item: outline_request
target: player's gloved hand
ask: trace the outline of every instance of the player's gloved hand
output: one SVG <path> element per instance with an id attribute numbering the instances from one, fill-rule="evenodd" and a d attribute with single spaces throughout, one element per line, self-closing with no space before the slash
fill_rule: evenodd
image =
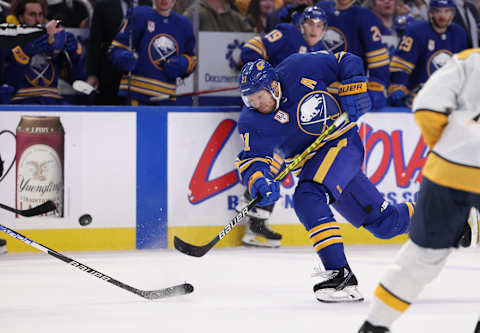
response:
<path id="1" fill-rule="evenodd" d="M 387 99 L 383 91 L 375 91 L 369 90 L 368 92 L 372 102 L 372 109 L 376 110 L 380 110 L 386 107 L 387 105 Z"/>
<path id="2" fill-rule="evenodd" d="M 137 61 L 137 57 L 131 52 L 127 50 L 122 48 L 116 47 L 111 51 L 110 58 L 112 62 L 117 69 L 122 72 L 128 72 L 133 71 L 136 65 Z"/>
<path id="3" fill-rule="evenodd" d="M 185 74 L 188 68 L 188 60 L 185 56 L 181 55 L 180 56 L 176 55 L 169 58 L 164 67 L 164 72 L 167 77 L 171 80 L 176 80 L 176 78 L 181 76 Z"/>
<path id="4" fill-rule="evenodd" d="M 252 198 L 254 198 L 258 195 L 260 195 L 264 198 L 256 205 L 260 207 L 271 205 L 280 198 L 280 183 L 268 177 L 258 177 L 251 186 L 250 190 Z"/>
<path id="5" fill-rule="evenodd" d="M 339 90 L 339 98 L 341 107 L 343 111 L 348 113 L 350 121 L 356 121 L 362 115 L 367 112 L 371 111 L 371 106 L 372 108 L 370 97 L 367 91 L 367 80 L 365 76 L 357 76 L 350 79 L 342 81 Z"/>
<path id="6" fill-rule="evenodd" d="M 368 87 L 368 92 L 371 99 L 372 104 L 372 108 L 375 110 L 380 110 L 387 106 L 387 99 L 385 95 L 385 85 L 382 80 L 378 79 L 374 77 L 370 77 L 367 85 Z"/>
<path id="7" fill-rule="evenodd" d="M 387 101 L 389 105 L 394 106 L 406 106 L 405 103 L 405 97 L 406 97 L 405 93 L 401 90 L 395 90 L 389 96 Z"/>

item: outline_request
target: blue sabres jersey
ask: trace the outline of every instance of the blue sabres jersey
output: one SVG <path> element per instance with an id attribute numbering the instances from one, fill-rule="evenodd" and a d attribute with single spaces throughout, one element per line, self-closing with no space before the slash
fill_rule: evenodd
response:
<path id="1" fill-rule="evenodd" d="M 381 22 L 376 15 L 368 9 L 357 5 L 354 5 L 345 10 L 339 10 L 335 9 L 335 3 L 330 1 L 320 1 L 315 5 L 320 7 L 326 12 L 328 21 L 328 28 L 323 39 L 327 49 L 333 52 L 346 51 L 362 57 L 369 72 L 369 77 L 374 77 L 387 85 L 389 76 L 388 68 L 389 62 L 389 54 L 382 42 L 382 35 L 379 27 Z"/>
<path id="2" fill-rule="evenodd" d="M 63 104 L 65 103 L 57 88 L 59 76 L 61 76 L 70 83 L 77 79 L 84 80 L 86 76 L 83 67 L 84 63 L 82 55 L 81 43 L 77 43 L 77 49 L 73 51 L 59 50 L 55 51 L 56 55 L 52 57 L 42 53 L 35 54 L 31 58 L 22 50 L 34 41 L 25 45 L 13 48 L 7 58 L 5 73 L 5 81 L 15 89 L 15 93 L 11 99 L 12 103 L 37 104 Z"/>
<path id="3" fill-rule="evenodd" d="M 317 51 L 326 49 L 322 41 L 310 47 L 305 40 L 301 32 L 296 25 L 287 23 L 278 24 L 274 29 L 264 36 L 257 36 L 248 41 L 242 48 L 241 57 L 244 64 L 259 59 L 265 59 L 273 66 L 277 65 L 288 56 L 295 53 L 303 53 Z"/>
<path id="4" fill-rule="evenodd" d="M 153 96 L 157 96 L 162 93 L 169 94 L 176 94 L 176 80 L 169 79 L 163 71 L 164 64 L 172 55 L 185 55 L 190 63 L 187 70 L 188 75 L 193 70 L 196 64 L 194 53 L 195 39 L 190 21 L 185 17 L 172 11 L 168 17 L 161 16 L 150 6 L 140 6 L 135 8 L 133 16 L 133 47 L 138 56 L 138 60 L 131 79 L 131 95 L 133 99 L 146 100 Z M 119 47 L 130 51 L 129 42 L 131 28 L 131 11 L 129 11 L 121 26 L 120 30 L 112 43 L 112 48 Z M 126 76 L 120 81 L 120 93 L 128 91 L 128 80 Z"/>
<path id="5" fill-rule="evenodd" d="M 342 112 L 337 101 L 337 96 L 327 92 L 327 88 L 331 83 L 364 74 L 363 63 L 360 58 L 350 53 L 342 52 L 335 54 L 328 51 L 320 51 L 306 54 L 295 54 L 288 57 L 275 68 L 282 90 L 282 98 L 278 110 L 270 114 L 263 114 L 244 106 L 238 122 L 238 128 L 245 144 L 244 149 L 238 156 L 236 164 L 245 182 L 256 171 L 268 171 L 272 162 L 274 152 L 285 158 L 287 163 L 307 148 Z M 356 133 L 356 124 L 352 122 L 346 122 L 326 138 L 325 142 L 330 142 Z M 308 159 L 315 155 L 315 150 L 293 172 L 298 171 Z"/>
<path id="6" fill-rule="evenodd" d="M 400 43 L 390 64 L 391 82 L 389 89 L 389 93 L 398 90 L 403 90 L 406 94 L 410 90 L 414 89 L 420 84 L 424 83 L 434 72 L 445 64 L 450 59 L 453 54 L 461 51 L 467 48 L 467 40 L 465 30 L 455 23 L 450 24 L 445 33 L 440 34 L 434 31 L 430 23 L 423 21 L 419 21 L 408 25 Z"/>

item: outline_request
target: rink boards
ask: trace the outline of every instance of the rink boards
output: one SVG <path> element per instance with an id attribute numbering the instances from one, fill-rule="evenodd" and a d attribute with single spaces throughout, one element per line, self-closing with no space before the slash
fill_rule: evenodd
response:
<path id="1" fill-rule="evenodd" d="M 6 173 L 10 164 L 15 161 L 16 144 L 13 135 L 22 116 L 59 116 L 65 133 L 63 217 L 51 217 L 19 218 L 4 210 L 0 211 L 1 223 L 59 251 L 78 250 L 144 249 L 172 247 L 173 234 L 195 244 L 204 244 L 213 238 L 234 214 L 234 208 L 244 190 L 233 164 L 236 155 L 242 147 L 237 130 L 238 108 L 190 107 L 122 107 L 68 106 L 56 107 L 2 106 L 0 114 L 0 156 L 5 162 L 3 178 L 0 182 L 0 203 L 15 207 L 17 184 L 15 165 Z M 428 151 L 408 109 L 391 109 L 386 112 L 364 115 L 359 123 L 359 133 L 366 147 L 365 172 L 390 202 L 414 201 L 421 177 L 421 169 Z M 282 245 L 308 245 L 309 241 L 291 206 L 296 177 L 290 176 L 282 184 L 281 197 L 270 220 L 273 228 L 283 234 Z M 345 243 L 387 243 L 372 237 L 362 229 L 355 229 L 347 223 L 341 223 Z M 239 226 L 216 246 L 233 246 L 239 244 L 244 226 Z M 32 249 L 20 242 L 9 238 L 9 251 L 31 251 Z M 89 213 L 94 221 L 86 227 L 78 223 L 79 216 Z M 404 236 L 387 242 L 402 242 Z M 336 217 L 341 222 L 345 222 L 341 216 Z"/>

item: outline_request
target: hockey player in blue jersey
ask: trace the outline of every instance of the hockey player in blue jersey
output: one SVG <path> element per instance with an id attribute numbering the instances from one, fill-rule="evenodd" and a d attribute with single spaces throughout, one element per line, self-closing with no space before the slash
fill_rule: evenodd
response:
<path id="1" fill-rule="evenodd" d="M 114 66 L 123 73 L 131 73 L 131 80 L 126 74 L 121 80 L 119 88 L 119 96 L 127 97 L 130 93 L 131 105 L 146 104 L 152 104 L 150 101 L 153 96 L 172 95 L 176 93 L 176 81 L 178 77 L 185 78 L 194 70 L 197 62 L 194 52 L 195 40 L 191 23 L 187 18 L 173 11 L 174 0 L 154 0 L 155 8 L 147 6 L 139 6 L 129 11 L 111 45 L 110 58 Z M 132 44 L 133 51 L 129 48 L 131 29 L 133 29 Z"/>
<path id="2" fill-rule="evenodd" d="M 296 53 L 303 53 L 322 50 L 326 49 L 322 41 L 323 36 L 327 26 L 327 20 L 325 12 L 320 7 L 310 6 L 304 10 L 299 19 L 298 24 L 288 23 L 282 23 L 277 25 L 274 30 L 263 36 L 257 36 L 248 41 L 242 48 L 241 57 L 243 63 L 245 63 L 259 59 L 265 59 L 274 66 L 278 65 L 281 61 L 290 55 Z"/>
<path id="3" fill-rule="evenodd" d="M 324 9 L 326 13 L 329 25 L 324 37 L 324 42 L 328 50 L 334 52 L 347 51 L 356 55 L 362 58 L 369 78 L 368 89 L 374 109 L 381 109 L 386 106 L 386 87 L 388 87 L 389 74 L 388 70 L 389 60 L 389 54 L 382 42 L 382 35 L 379 27 L 380 23 L 378 18 L 368 9 L 357 4 L 355 0 L 335 0 L 334 2 L 330 1 L 320 1 L 316 5 Z"/>
<path id="4" fill-rule="evenodd" d="M 243 46 L 241 56 L 243 63 L 260 59 L 267 59 L 274 67 L 291 54 L 308 52 L 322 50 L 326 49 L 321 39 L 327 27 L 326 15 L 323 10 L 318 7 L 310 6 L 305 8 L 299 17 L 297 23 L 284 23 L 277 25 L 275 30 L 263 37 L 257 36 L 252 39 Z M 263 207 L 255 208 L 249 211 L 246 231 L 242 239 L 242 243 L 249 246 L 268 247 L 279 247 L 283 235 L 276 232 L 269 227 L 267 221 L 271 214 L 274 208 L 274 204 Z M 242 209 L 251 199 L 248 189 L 239 200 L 238 209 Z M 279 169 L 283 161 L 277 154 L 272 161 L 272 168 Z"/>
<path id="5" fill-rule="evenodd" d="M 78 79 L 84 80 L 86 76 L 83 67 L 82 49 L 75 36 L 68 32 L 55 21 L 46 22 L 46 3 L 38 0 L 20 0 L 12 13 L 7 19 L 8 23 L 33 25 L 38 24 L 44 24 L 48 33 L 30 42 L 12 48 L 7 57 L 5 67 L 5 82 L 14 89 L 14 94 L 11 100 L 11 104 L 66 104 L 57 87 L 61 71 L 66 69 L 69 73 L 63 78 L 70 82 Z"/>
<path id="6" fill-rule="evenodd" d="M 406 30 L 391 62 L 390 67 L 391 76 L 388 90 L 389 98 L 389 104 L 395 106 L 410 106 L 416 90 L 438 69 L 442 67 L 454 54 L 463 50 L 467 47 L 467 37 L 463 28 L 452 22 L 455 12 L 455 5 L 453 0 L 431 0 L 429 6 L 429 22 L 423 21 L 415 22 L 407 26 Z"/>
<path id="7" fill-rule="evenodd" d="M 364 113 L 371 110 L 371 104 L 367 89 L 367 79 L 364 74 L 363 61 L 357 56 L 344 52 L 333 54 L 328 51 L 291 55 L 275 68 L 263 59 L 245 64 L 240 75 L 240 89 L 244 105 L 238 123 L 238 128 L 244 142 L 244 149 L 239 153 L 236 163 L 242 179 L 253 197 L 262 196 L 259 206 L 270 205 L 280 198 L 279 183 L 274 181 L 270 169 L 274 153 L 278 153 L 287 163 L 304 151 L 342 112 L 347 112 L 351 121 L 345 122 L 333 133 L 293 171 L 299 177 L 293 198 L 295 212 L 309 234 L 314 247 L 321 260 L 324 269 L 314 274 L 314 292 L 318 300 L 324 302 L 351 302 L 364 300 L 357 287 L 358 283 L 347 262 L 339 226 L 329 207 L 330 204 L 355 227 L 364 227 L 377 237 L 386 239 L 407 232 L 413 210 L 412 203 L 389 204 L 361 171 L 364 153 L 363 147 L 355 121 Z M 338 91 L 340 95 L 333 95 L 327 92 L 327 87 L 334 81 L 341 82 Z"/>

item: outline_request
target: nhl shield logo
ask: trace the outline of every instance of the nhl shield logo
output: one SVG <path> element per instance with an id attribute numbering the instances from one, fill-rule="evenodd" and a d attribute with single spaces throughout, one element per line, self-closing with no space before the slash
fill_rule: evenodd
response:
<path id="1" fill-rule="evenodd" d="M 150 32 L 154 32 L 155 30 L 155 22 L 150 20 L 147 23 L 147 30 Z"/>
<path id="2" fill-rule="evenodd" d="M 307 47 L 303 45 L 301 46 L 300 47 L 298 53 L 304 54 L 302 53 L 307 53 Z"/>
<path id="3" fill-rule="evenodd" d="M 284 124 L 288 122 L 289 120 L 289 115 L 285 112 L 281 110 L 280 110 L 275 114 L 274 119 L 282 124 Z"/>
<path id="4" fill-rule="evenodd" d="M 431 39 L 430 39 L 427 44 L 427 47 L 429 51 L 433 51 L 435 48 L 435 41 Z"/>

